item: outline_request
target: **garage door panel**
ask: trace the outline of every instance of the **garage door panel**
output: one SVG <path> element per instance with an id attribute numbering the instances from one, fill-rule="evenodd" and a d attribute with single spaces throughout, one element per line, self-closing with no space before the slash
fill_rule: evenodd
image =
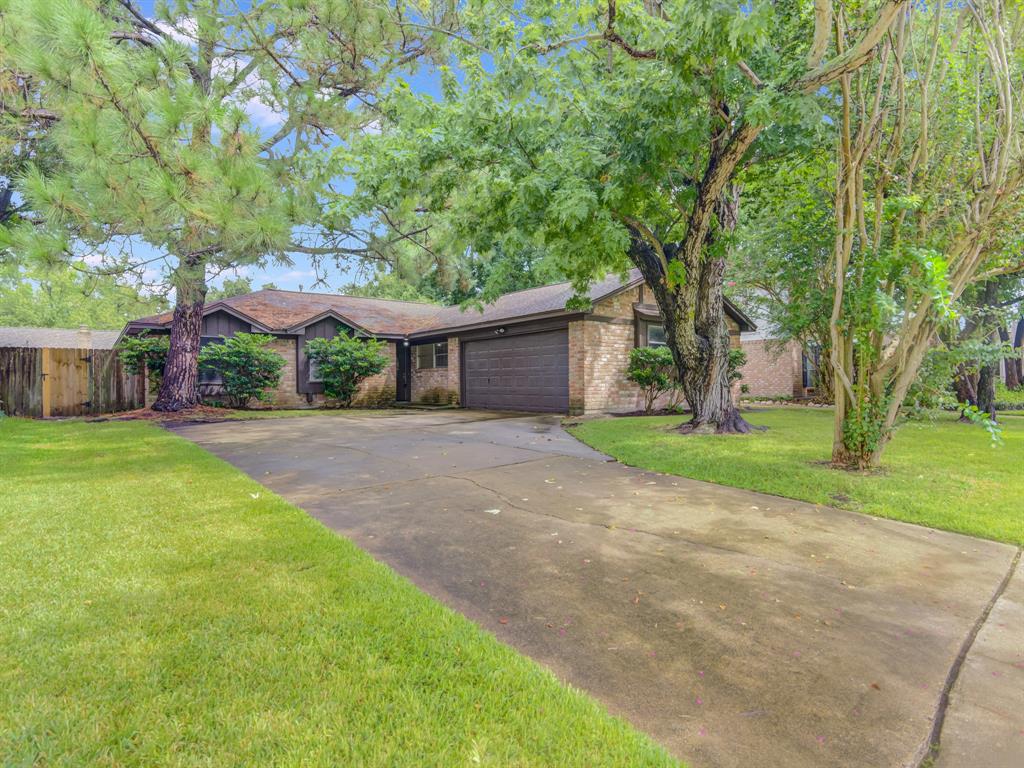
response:
<path id="1" fill-rule="evenodd" d="M 566 412 L 568 408 L 568 335 L 566 330 L 561 330 L 469 342 L 465 346 L 463 363 L 465 367 L 466 389 L 466 406 L 472 407 L 517 410 Z"/>

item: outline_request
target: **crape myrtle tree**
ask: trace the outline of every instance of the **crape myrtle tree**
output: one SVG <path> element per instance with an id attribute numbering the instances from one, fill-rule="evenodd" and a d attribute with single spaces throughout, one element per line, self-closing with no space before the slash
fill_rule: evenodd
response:
<path id="1" fill-rule="evenodd" d="M 33 163 L 20 176 L 20 192 L 39 221 L 7 232 L 5 244 L 10 252 L 73 259 L 76 249 L 110 253 L 108 270 L 146 267 L 130 251 L 146 242 L 166 271 L 163 280 L 175 299 L 168 360 L 154 409 L 177 410 L 199 402 L 196 370 L 207 275 L 300 252 L 362 255 L 363 249 L 349 238 L 350 223 L 327 209 L 319 193 L 330 182 L 322 149 L 373 121 L 363 108 L 393 67 L 413 61 L 429 49 L 429 34 L 413 35 L 395 24 L 412 5 L 331 0 L 238 3 L 221 0 L 171 0 L 157 3 L 155 14 L 147 17 L 137 0 L 0 0 L 0 46 L 11 69 L 33 85 L 36 101 L 4 101 L 5 118 L 40 121 L 63 163 L 55 174 Z M 443 29 L 428 6 L 416 15 Z M 324 223 L 335 234 L 323 239 Z"/>
<path id="2" fill-rule="evenodd" d="M 372 206 L 386 206 L 386 224 L 425 234 L 430 246 L 454 253 L 512 251 L 530 244 L 543 248 L 581 293 L 600 275 L 638 266 L 651 287 L 665 319 L 666 335 L 693 416 L 685 431 L 743 432 L 750 429 L 733 404 L 728 374 L 729 339 L 723 315 L 722 276 L 738 205 L 742 170 L 762 157 L 772 157 L 823 128 L 819 90 L 866 63 L 908 3 L 901 0 L 870 2 L 852 44 L 842 52 L 831 45 L 835 15 L 830 0 L 811 3 L 607 0 L 567 4 L 526 0 L 521 3 L 470 2 L 462 8 L 460 33 L 451 36 L 454 65 L 444 78 L 442 101 L 397 88 L 386 103 L 383 133 L 362 147 L 354 174 Z"/>
<path id="3" fill-rule="evenodd" d="M 1021 35 L 1024 31 L 1019 4 L 994 0 L 958 4 L 915 4 L 886 36 L 876 59 L 856 73 L 844 74 L 837 83 L 835 237 L 831 267 L 834 296 L 830 322 L 830 347 L 836 406 L 832 457 L 836 466 L 862 468 L 877 464 L 929 349 L 961 324 L 954 307 L 971 286 L 984 293 L 987 281 L 1022 270 L 1020 234 L 1024 177 Z M 842 48 L 856 37 L 841 14 L 836 21 L 837 47 Z"/>

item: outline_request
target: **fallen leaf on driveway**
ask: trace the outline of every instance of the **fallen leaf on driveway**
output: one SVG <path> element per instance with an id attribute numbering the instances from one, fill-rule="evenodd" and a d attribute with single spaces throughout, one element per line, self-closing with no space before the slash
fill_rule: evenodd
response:
<path id="1" fill-rule="evenodd" d="M 506 617 L 502 617 L 499 619 L 499 623 L 504 625 L 509 623 L 508 622 L 508 618 Z"/>

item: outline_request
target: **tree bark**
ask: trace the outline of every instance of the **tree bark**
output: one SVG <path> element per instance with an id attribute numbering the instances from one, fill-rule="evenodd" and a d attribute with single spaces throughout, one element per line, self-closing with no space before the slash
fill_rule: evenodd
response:
<path id="1" fill-rule="evenodd" d="M 641 271 L 652 291 L 664 319 L 666 340 L 677 368 L 682 389 L 692 413 L 692 419 L 680 427 L 680 431 L 696 433 L 749 433 L 753 428 L 741 416 L 733 400 L 729 371 L 730 338 L 724 312 L 723 281 L 726 259 L 708 255 L 711 238 L 709 221 L 699 225 L 703 234 L 702 247 L 687 252 L 687 240 L 677 244 L 658 244 L 657 251 L 651 241 L 652 235 L 631 227 L 632 240 L 629 256 Z M 733 191 L 720 199 L 712 209 L 723 228 L 730 228 L 734 223 L 739 196 Z M 686 274 L 672 279 L 665 273 L 668 265 L 677 261 L 682 263 Z"/>
<path id="2" fill-rule="evenodd" d="M 198 356 L 200 347 L 204 304 L 206 294 L 205 261 L 195 254 L 190 254 L 180 264 L 175 273 L 176 302 L 172 321 L 169 348 L 163 377 L 157 397 L 152 406 L 153 411 L 175 412 L 198 405 L 201 400 L 198 388 Z"/>
<path id="3" fill-rule="evenodd" d="M 958 403 L 978 407 L 977 384 L 975 380 L 975 376 L 968 371 L 963 370 L 963 366 L 960 366 L 959 372 L 954 378 L 954 390 L 956 393 Z M 960 421 L 965 422 L 969 422 L 970 420 L 962 411 Z"/>
<path id="4" fill-rule="evenodd" d="M 1024 386 L 1024 356 L 1021 355 L 1024 350 L 1024 317 L 1021 317 L 1018 321 L 1014 337 L 1013 346 L 1016 351 L 1016 356 L 1011 361 L 1014 365 L 1017 373 L 1018 387 Z"/>
<path id="5" fill-rule="evenodd" d="M 996 420 L 995 396 L 995 384 L 999 376 L 999 362 L 993 362 L 982 366 L 978 375 L 977 396 L 977 406 L 979 411 L 988 415 L 991 420 Z"/>
<path id="6" fill-rule="evenodd" d="M 1005 367 L 1005 384 L 1008 390 L 1018 390 L 1024 382 L 1024 371 L 1022 365 L 1021 347 L 1024 340 L 1024 317 L 1017 321 L 1015 332 L 1012 341 L 1012 348 L 1015 354 L 1004 361 Z M 1004 343 L 1011 342 L 1009 329 L 1001 326 L 999 330 L 1000 338 Z"/>
<path id="7" fill-rule="evenodd" d="M 995 399 L 995 384 L 999 377 L 999 361 L 992 361 L 981 366 L 979 372 L 977 390 L 978 409 L 989 416 L 992 420 L 996 420 Z M 993 343 L 998 341 L 998 334 L 993 327 L 996 323 L 995 307 L 998 297 L 999 283 L 995 280 L 990 280 L 985 283 L 982 298 L 982 306 L 984 310 L 982 321 L 985 327 L 985 336 Z"/>

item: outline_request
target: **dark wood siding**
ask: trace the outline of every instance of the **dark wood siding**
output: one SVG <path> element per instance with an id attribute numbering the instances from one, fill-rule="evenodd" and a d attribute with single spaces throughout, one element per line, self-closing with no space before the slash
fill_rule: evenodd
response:
<path id="1" fill-rule="evenodd" d="M 565 329 L 538 333 L 508 336 L 466 342 L 463 348 L 462 361 L 464 376 L 464 403 L 467 407 L 544 412 L 568 412 L 569 396 L 568 334 Z"/>
<path id="2" fill-rule="evenodd" d="M 339 327 L 349 332 L 352 330 L 334 318 L 328 318 L 312 324 L 305 328 L 305 339 L 319 338 L 332 339 L 338 334 Z"/>
<path id="3" fill-rule="evenodd" d="M 327 318 L 309 325 L 304 330 L 304 335 L 297 337 L 296 352 L 296 380 L 298 393 L 306 394 L 323 392 L 322 382 L 309 382 L 309 363 L 305 353 L 305 342 L 315 338 L 321 338 L 330 339 L 335 337 L 341 328 L 350 333 L 352 329 L 333 318 Z"/>
<path id="4" fill-rule="evenodd" d="M 251 332 L 251 325 L 226 312 L 218 311 L 203 317 L 202 336 L 231 338 L 235 333 L 243 332 L 247 333 Z"/>

